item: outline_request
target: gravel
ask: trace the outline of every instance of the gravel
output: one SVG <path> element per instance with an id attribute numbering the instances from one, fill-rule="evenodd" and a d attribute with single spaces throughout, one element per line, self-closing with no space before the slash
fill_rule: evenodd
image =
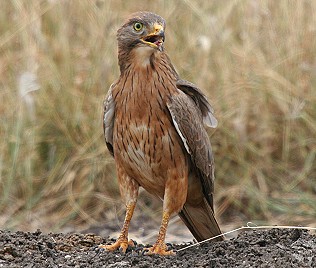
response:
<path id="1" fill-rule="evenodd" d="M 242 232 L 236 237 L 222 242 L 212 243 L 208 242 L 182 250 L 179 250 L 193 243 L 173 244 L 168 246 L 176 251 L 176 256 L 147 256 L 143 254 L 143 248 L 150 245 L 136 244 L 135 248 L 129 248 L 125 255 L 119 251 L 108 252 L 98 247 L 99 243 L 106 244 L 115 241 L 114 239 L 104 238 L 94 234 L 84 234 L 72 233 L 68 234 L 58 233 L 51 233 L 45 234 L 40 231 L 32 232 L 12 232 L 4 230 L 0 232 L 0 267 L 72 267 L 76 268 L 83 267 L 270 267 L 316 267 L 316 236 L 304 230 L 273 229 L 269 230 L 255 230 Z"/>

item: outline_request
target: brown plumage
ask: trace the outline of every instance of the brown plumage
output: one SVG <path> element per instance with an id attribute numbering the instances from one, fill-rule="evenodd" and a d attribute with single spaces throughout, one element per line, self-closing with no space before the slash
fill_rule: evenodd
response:
<path id="1" fill-rule="evenodd" d="M 163 48 L 165 24 L 164 19 L 157 15 L 149 12 L 138 12 L 131 15 L 117 33 L 118 47 L 118 57 L 121 75 L 118 80 L 110 88 L 105 101 L 104 112 L 104 131 L 106 143 L 116 162 L 117 172 L 121 195 L 125 199 L 126 207 L 126 215 L 121 234 L 116 242 L 112 245 L 100 246 L 112 251 L 119 247 L 125 252 L 127 247 L 133 243 L 128 241 L 128 227 L 136 204 L 139 186 L 143 187 L 149 192 L 163 199 L 163 217 L 157 240 L 153 247 L 148 249 L 148 254 L 159 254 L 164 255 L 173 254 L 173 251 L 167 251 L 164 240 L 169 219 L 172 214 L 177 213 L 188 227 L 198 241 L 222 234 L 214 216 L 213 206 L 214 178 L 214 165 L 210 142 L 204 126 L 216 127 L 217 123 L 211 107 L 203 93 L 193 83 L 180 79 Z M 220 236 L 217 240 L 224 239 Z"/>

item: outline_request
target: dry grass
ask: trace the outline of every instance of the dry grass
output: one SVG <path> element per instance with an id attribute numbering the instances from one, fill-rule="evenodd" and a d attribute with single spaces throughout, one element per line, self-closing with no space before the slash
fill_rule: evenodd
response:
<path id="1" fill-rule="evenodd" d="M 119 203 L 118 190 L 115 178 L 114 164 L 105 147 L 102 131 L 102 100 L 109 86 L 119 75 L 117 64 L 115 32 L 127 14 L 139 10 L 150 10 L 163 16 L 168 21 L 166 47 L 173 62 L 182 77 L 195 83 L 206 91 L 216 111 L 220 126 L 211 135 L 216 163 L 216 194 L 217 212 L 222 219 L 267 221 L 271 223 L 288 224 L 294 223 L 305 224 L 312 223 L 316 216 L 316 88 L 316 1 L 265 0 L 261 1 L 242 0 L 230 1 L 122 1 L 23 1 L 2 1 L 0 12 L 0 120 L 0 226 L 4 228 L 23 229 L 38 228 L 47 229 L 59 229 L 67 224 L 94 223 L 105 217 L 109 208 Z"/>

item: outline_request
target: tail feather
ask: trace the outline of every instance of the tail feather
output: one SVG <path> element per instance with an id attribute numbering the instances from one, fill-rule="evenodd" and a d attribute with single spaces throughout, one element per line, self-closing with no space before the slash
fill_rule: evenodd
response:
<path id="1" fill-rule="evenodd" d="M 193 206 L 189 204 L 185 204 L 183 208 L 179 213 L 179 215 L 182 220 L 191 232 L 195 238 L 199 242 L 212 237 L 222 234 L 219 226 L 215 218 L 214 213 L 212 209 L 204 198 L 203 203 L 198 206 Z M 220 236 L 212 241 L 220 241 L 224 240 L 224 236 Z"/>

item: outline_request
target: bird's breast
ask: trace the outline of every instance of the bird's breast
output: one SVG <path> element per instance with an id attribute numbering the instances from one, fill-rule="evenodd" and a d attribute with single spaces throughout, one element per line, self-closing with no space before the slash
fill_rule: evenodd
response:
<path id="1" fill-rule="evenodd" d="M 183 166 L 179 168 L 185 169 L 186 157 L 183 145 L 172 123 L 171 117 L 166 105 L 168 94 L 172 94 L 172 87 L 175 87 L 173 83 L 169 82 L 163 84 L 161 79 L 152 80 L 153 78 L 145 80 L 146 76 L 142 78 L 136 74 L 131 80 L 126 79 L 124 90 L 116 95 L 116 105 L 114 131 L 113 139 L 116 162 L 122 166 L 129 176 L 138 181 L 138 183 L 150 192 L 163 196 L 164 186 L 170 170 Z"/>
<path id="2" fill-rule="evenodd" d="M 165 116 L 161 114 L 160 118 L 146 116 L 129 120 L 122 124 L 117 124 L 115 127 L 116 139 L 114 142 L 116 149 L 114 147 L 115 155 L 121 163 L 128 175 L 138 181 L 141 186 L 151 192 L 162 194 L 167 176 L 168 176 L 168 169 L 174 168 L 179 157 L 183 153 L 175 132 L 169 120 Z"/>

